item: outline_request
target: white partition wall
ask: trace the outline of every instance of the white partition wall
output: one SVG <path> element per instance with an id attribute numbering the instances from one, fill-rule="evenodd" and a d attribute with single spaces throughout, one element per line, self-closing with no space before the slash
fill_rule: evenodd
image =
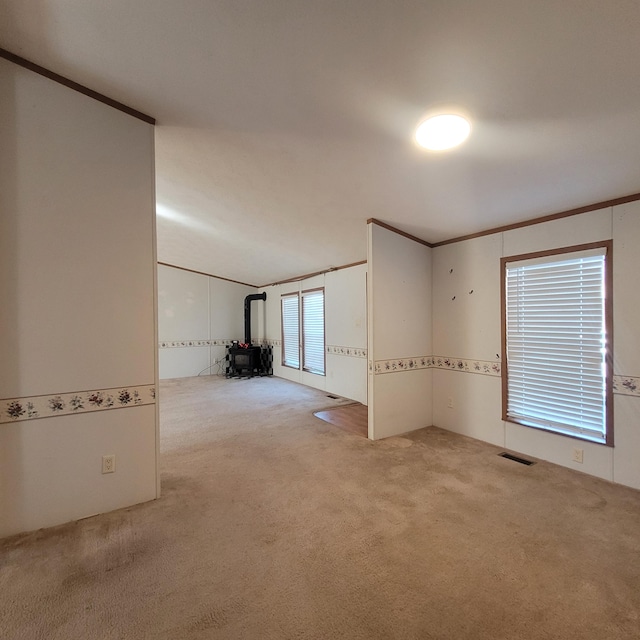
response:
<path id="1" fill-rule="evenodd" d="M 431 425 L 432 410 L 430 357 L 432 353 L 431 338 L 431 248 L 371 222 L 368 226 L 368 289 L 369 365 L 368 379 L 369 393 L 369 438 L 376 439 L 392 436 Z"/>
<path id="2" fill-rule="evenodd" d="M 57 524 L 157 497 L 157 465 L 155 249 L 153 125 L 0 58 L 0 355 L 0 536 Z M 101 474 L 104 455 L 116 455 L 116 473 Z"/>

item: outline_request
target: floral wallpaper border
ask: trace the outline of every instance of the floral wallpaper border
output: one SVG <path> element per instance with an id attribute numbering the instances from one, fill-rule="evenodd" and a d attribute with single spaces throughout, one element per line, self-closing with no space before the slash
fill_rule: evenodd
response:
<path id="1" fill-rule="evenodd" d="M 484 375 L 497 376 L 501 376 L 501 362 L 497 361 L 489 361 L 455 358 L 439 356 L 432 356 L 433 368 L 450 369 Z"/>
<path id="2" fill-rule="evenodd" d="M 420 356 L 411 358 L 397 359 L 377 360 L 375 363 L 369 362 L 369 369 L 374 368 L 375 375 L 385 374 L 412 370 L 429 369 L 432 365 L 432 358 L 429 356 Z"/>
<path id="3" fill-rule="evenodd" d="M 375 375 L 430 368 L 446 369 L 497 377 L 501 376 L 501 363 L 497 361 L 487 361 L 446 357 L 442 356 L 420 356 L 410 358 L 369 361 L 369 371 L 374 370 Z M 640 377 L 613 375 L 613 390 L 614 394 L 640 397 Z"/>
<path id="4" fill-rule="evenodd" d="M 169 348 L 200 347 L 205 346 L 230 346 L 233 340 L 227 339 L 212 339 L 210 340 L 190 340 L 168 341 L 160 341 L 158 345 L 160 349 Z"/>
<path id="5" fill-rule="evenodd" d="M 279 347 L 283 344 L 281 339 L 276 340 L 274 339 L 264 339 L 260 341 L 260 345 L 262 346 Z"/>
<path id="6" fill-rule="evenodd" d="M 93 412 L 137 406 L 155 404 L 156 400 L 156 393 L 155 384 L 138 386 L 74 392 L 0 400 L 0 424 L 57 416 Z"/>
<path id="7" fill-rule="evenodd" d="M 634 377 L 618 375 L 613 375 L 613 394 L 626 395 L 640 397 L 640 377 Z"/>
<path id="8" fill-rule="evenodd" d="M 209 346 L 231 346 L 234 340 L 228 339 L 212 339 L 208 340 L 189 340 L 167 341 L 161 341 L 157 344 L 160 349 L 173 348 L 198 347 Z M 282 342 L 281 340 L 264 339 L 255 341 L 254 344 L 258 344 L 262 346 L 270 346 L 272 347 L 281 346 Z"/>
<path id="9" fill-rule="evenodd" d="M 375 375 L 391 373 L 403 371 L 417 370 L 431 368 L 448 369 L 484 375 L 497 376 L 501 376 L 501 364 L 498 362 L 444 357 L 442 356 L 419 356 L 415 357 L 399 359 L 378 360 L 374 363 L 370 362 L 369 369 L 374 371 Z"/>
<path id="10" fill-rule="evenodd" d="M 331 345 L 326 345 L 326 353 L 332 355 L 351 356 L 349 357 L 367 358 L 367 349 L 359 348 L 347 347 Z"/>

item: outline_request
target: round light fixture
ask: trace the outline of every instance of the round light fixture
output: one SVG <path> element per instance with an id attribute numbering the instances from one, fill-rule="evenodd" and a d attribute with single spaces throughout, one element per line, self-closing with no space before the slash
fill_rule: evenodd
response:
<path id="1" fill-rule="evenodd" d="M 451 114 L 444 114 L 431 117 L 422 122 L 418 127 L 415 133 L 416 142 L 421 146 L 427 149 L 436 151 L 449 149 L 457 146 L 464 142 L 469 135 L 471 128 L 469 121 L 462 116 Z"/>

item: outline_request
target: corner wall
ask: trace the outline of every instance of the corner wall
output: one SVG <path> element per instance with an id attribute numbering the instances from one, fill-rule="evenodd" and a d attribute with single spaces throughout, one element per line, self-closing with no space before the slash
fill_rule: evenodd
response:
<path id="1" fill-rule="evenodd" d="M 258 292 L 257 288 L 165 265 L 158 265 L 158 307 L 160 379 L 175 378 L 223 373 L 227 345 L 233 340 L 244 341 L 244 300 L 246 296 Z M 252 337 L 257 340 L 261 302 L 252 302 Z"/>
<path id="2" fill-rule="evenodd" d="M 157 494 L 156 322 L 155 285 L 154 144 L 153 126 L 0 58 L 0 302 L 0 536 L 46 527 L 155 498 Z M 116 473 L 102 475 L 102 455 L 116 455 Z"/>
<path id="3" fill-rule="evenodd" d="M 369 393 L 369 437 L 376 440 L 432 425 L 432 410 L 430 357 L 432 353 L 431 330 L 431 248 L 375 224 L 371 222 L 368 226 L 368 313 L 369 359 L 368 383 Z"/>
<path id="4" fill-rule="evenodd" d="M 640 488 L 640 466 L 636 463 L 640 449 L 640 346 L 637 329 L 640 324 L 640 304 L 635 276 L 640 272 L 640 202 L 626 204 L 434 248 L 433 253 L 433 332 L 435 360 L 433 375 L 433 424 L 437 426 L 629 486 Z M 605 240 L 613 239 L 614 313 L 614 427 L 615 447 L 607 447 L 502 421 L 501 410 L 500 257 Z M 573 447 L 584 449 L 584 463 L 572 462 Z"/>

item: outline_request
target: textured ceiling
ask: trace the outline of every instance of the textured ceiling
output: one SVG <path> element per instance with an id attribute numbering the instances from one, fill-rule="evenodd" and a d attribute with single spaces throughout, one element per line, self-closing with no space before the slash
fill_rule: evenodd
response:
<path id="1" fill-rule="evenodd" d="M 156 149 L 159 260 L 257 285 L 366 258 L 366 219 L 373 217 L 433 242 L 640 191 L 640 4 L 635 0 L 564 0 L 537 2 L 514 0 L 181 0 L 1 0 L 0 5 L 0 46 L 157 118 Z M 416 124 L 426 112 L 450 105 L 463 109 L 474 123 L 471 138 L 459 150 L 430 154 L 411 143 Z"/>

